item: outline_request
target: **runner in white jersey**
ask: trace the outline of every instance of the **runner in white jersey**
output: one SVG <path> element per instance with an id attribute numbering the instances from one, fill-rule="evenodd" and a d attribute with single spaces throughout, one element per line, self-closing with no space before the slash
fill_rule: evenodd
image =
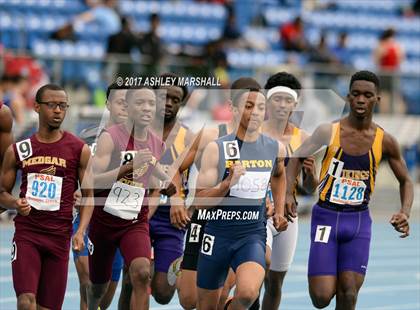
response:
<path id="1" fill-rule="evenodd" d="M 263 132 L 269 136 L 280 141 L 286 146 L 287 154 L 285 165 L 287 165 L 288 161 L 292 154 L 308 136 L 305 132 L 290 121 L 290 118 L 297 104 L 301 87 L 300 83 L 295 76 L 286 72 L 279 72 L 270 77 L 267 81 L 265 87 L 267 91 L 267 101 L 268 119 L 263 125 Z M 276 231 L 270 218 L 268 221 L 268 236 L 271 236 L 272 242 L 271 263 L 266 273 L 264 298 L 263 303 L 263 309 L 278 309 L 280 304 L 282 286 L 285 275 L 293 260 L 298 236 L 298 217 L 291 219 L 290 220 L 287 230 L 280 233 Z M 317 185 L 315 162 L 314 157 L 307 157 L 303 163 L 303 187 L 305 191 L 309 193 L 314 191 Z M 295 201 L 296 199 L 296 186 L 295 188 Z M 298 183 L 296 179 L 295 186 Z"/>

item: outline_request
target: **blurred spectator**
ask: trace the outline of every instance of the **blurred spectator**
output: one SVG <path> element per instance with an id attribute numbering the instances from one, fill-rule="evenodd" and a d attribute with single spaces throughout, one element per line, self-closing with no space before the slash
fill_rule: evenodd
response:
<path id="1" fill-rule="evenodd" d="M 293 21 L 285 24 L 280 28 L 280 35 L 282 43 L 284 49 L 288 51 L 296 51 L 301 52 L 307 50 L 309 45 L 304 35 L 304 25 L 301 17 L 296 17 Z"/>
<path id="2" fill-rule="evenodd" d="M 394 110 L 399 110 L 401 113 L 404 108 L 399 92 L 399 81 L 398 74 L 400 66 L 405 57 L 404 52 L 400 44 L 395 39 L 395 29 L 389 28 L 381 34 L 378 45 L 375 49 L 373 55 L 375 63 L 380 71 L 380 78 L 382 94 L 382 98 L 381 105 L 379 105 L 380 111 L 385 113 L 392 111 L 391 102 L 394 104 Z M 391 96 L 393 97 L 391 101 Z"/>
<path id="3" fill-rule="evenodd" d="M 309 57 L 309 61 L 313 63 L 324 64 L 330 64 L 338 62 L 333 53 L 329 48 L 326 41 L 326 35 L 325 33 L 321 33 L 318 45 L 310 50 Z"/>
<path id="4" fill-rule="evenodd" d="M 332 50 L 332 52 L 337 61 L 342 65 L 351 66 L 351 53 L 348 48 L 347 45 L 347 40 L 348 36 L 346 32 L 342 32 L 339 36 L 337 44 Z"/>
<path id="5" fill-rule="evenodd" d="M 160 19 L 158 15 L 154 13 L 150 17 L 150 31 L 143 36 L 140 41 L 140 50 L 143 55 L 147 56 L 148 63 L 145 67 L 145 73 L 151 75 L 155 75 L 159 73 L 159 66 L 165 53 L 163 43 L 160 38 L 158 33 L 158 29 L 160 24 Z"/>
<path id="6" fill-rule="evenodd" d="M 4 65 L 4 75 L 11 76 L 20 76 L 24 77 L 26 82 L 29 82 L 29 90 L 25 93 L 26 103 L 28 107 L 32 108 L 36 93 L 39 88 L 43 85 L 49 82 L 49 78 L 43 68 L 37 60 L 29 56 L 15 55 L 9 52 L 5 52 L 3 57 Z"/>
<path id="7" fill-rule="evenodd" d="M 122 16 L 121 21 L 122 28 L 121 31 L 113 35 L 108 38 L 107 47 L 107 52 L 112 59 L 112 54 L 123 55 L 129 57 L 132 49 L 137 46 L 138 41 L 138 37 L 133 33 L 132 29 L 131 24 L 128 18 Z M 118 68 L 116 73 L 120 76 L 130 76 L 132 72 L 131 66 L 131 62 L 126 59 L 118 64 Z"/>
<path id="8" fill-rule="evenodd" d="M 309 53 L 309 62 L 315 64 L 319 65 L 315 67 L 317 71 L 315 72 L 314 81 L 314 85 L 316 89 L 329 89 L 334 88 L 336 76 L 335 67 L 332 66 L 332 64 L 336 64 L 338 62 L 333 53 L 329 48 L 326 41 L 326 34 L 321 32 L 318 45 L 312 48 Z"/>
<path id="9" fill-rule="evenodd" d="M 311 11 L 330 10 L 334 10 L 338 7 L 335 0 L 304 0 L 302 2 L 302 8 L 306 11 Z"/>
<path id="10" fill-rule="evenodd" d="M 246 38 L 240 30 L 237 25 L 236 15 L 232 6 L 228 11 L 228 15 L 227 20 L 225 24 L 222 36 L 223 43 L 225 48 L 236 48 L 251 49 L 262 50 L 266 49 L 267 45 L 265 41 L 260 38 L 257 39 L 253 38 Z"/>
<path id="11" fill-rule="evenodd" d="M 116 5 L 116 0 L 97 0 L 95 1 L 90 1 L 89 4 L 92 8 L 86 12 L 83 13 L 75 17 L 74 23 L 74 27 L 77 28 L 81 24 L 93 22 L 97 23 L 101 32 L 107 35 L 112 35 L 119 32 L 121 29 L 121 25 L 120 18 L 118 14 L 115 9 Z"/>
<path id="12" fill-rule="evenodd" d="M 385 71 L 394 72 L 399 69 L 400 65 L 404 58 L 404 53 L 401 46 L 395 39 L 395 29 L 389 28 L 383 32 L 379 39 L 379 43 L 374 52 L 374 58 L 375 62 L 379 69 Z"/>
<path id="13" fill-rule="evenodd" d="M 71 23 L 68 23 L 63 26 L 55 31 L 51 34 L 50 38 L 56 40 L 66 40 L 75 41 L 76 39 L 76 37 L 73 26 Z"/>
<path id="14" fill-rule="evenodd" d="M 223 121 L 228 121 L 232 118 L 231 108 L 228 101 L 230 92 L 229 90 L 230 82 L 230 77 L 228 71 L 228 67 L 227 58 L 224 53 L 217 54 L 216 60 L 216 65 L 213 72 L 213 76 L 220 82 L 221 88 L 220 90 L 216 92 L 214 97 L 217 101 L 213 103 L 212 114 L 214 120 Z"/>
<path id="15" fill-rule="evenodd" d="M 401 9 L 403 14 L 407 17 L 420 16 L 420 0 L 414 0 L 411 5 L 407 7 L 402 7 Z"/>
<path id="16" fill-rule="evenodd" d="M 234 12 L 230 12 L 227 19 L 223 32 L 223 38 L 228 41 L 232 40 L 236 40 L 240 38 L 241 34 L 236 24 L 236 16 Z"/>
<path id="17" fill-rule="evenodd" d="M 24 125 L 25 120 L 25 116 L 26 102 L 25 95 L 29 88 L 29 84 L 26 78 L 17 75 L 15 76 L 6 76 L 6 75 L 1 78 L 0 85 L 0 100 L 11 109 L 15 122 L 20 126 Z"/>

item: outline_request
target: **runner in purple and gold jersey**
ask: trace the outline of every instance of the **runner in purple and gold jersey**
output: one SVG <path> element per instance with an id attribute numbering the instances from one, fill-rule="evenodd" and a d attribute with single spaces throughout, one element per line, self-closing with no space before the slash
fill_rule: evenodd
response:
<path id="1" fill-rule="evenodd" d="M 409 236 L 409 225 L 408 220 L 413 200 L 413 185 L 396 139 L 386 132 L 378 125 L 372 121 L 374 106 L 380 103 L 379 88 L 379 80 L 374 73 L 367 71 L 359 71 L 352 76 L 347 99 L 350 105 L 349 115 L 332 124 L 320 125 L 295 153 L 295 158 L 290 159 L 287 169 L 288 184 L 286 206 L 287 212 L 291 217 L 296 217 L 296 205 L 293 195 L 293 184 L 301 165 L 300 159 L 312 154 L 325 144 L 327 148 L 321 168 L 319 191 L 319 201 L 312 209 L 311 238 L 308 272 L 309 290 L 313 305 L 318 308 L 325 308 L 336 295 L 336 309 L 355 309 L 358 293 L 363 283 L 368 265 L 372 221 L 370 215 L 368 205 L 373 192 L 379 164 L 382 158 L 386 158 L 400 185 L 401 209 L 391 217 L 390 222 L 403 238 Z"/>

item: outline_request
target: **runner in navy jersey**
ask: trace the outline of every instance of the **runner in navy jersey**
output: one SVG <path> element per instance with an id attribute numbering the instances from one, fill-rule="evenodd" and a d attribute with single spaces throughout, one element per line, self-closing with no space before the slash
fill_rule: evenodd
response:
<path id="1" fill-rule="evenodd" d="M 235 295 L 229 306 L 235 309 L 248 309 L 257 297 L 264 277 L 266 238 L 266 212 L 264 202 L 269 181 L 271 181 L 273 191 L 275 210 L 273 217 L 274 225 L 279 231 L 287 228 L 287 222 L 283 215 L 283 207 L 285 188 L 285 179 L 283 161 L 285 151 L 281 144 L 259 132 L 265 113 L 265 98 L 258 83 L 254 81 L 254 86 L 236 90 L 232 97 L 233 112 L 239 121 L 237 132 L 224 136 L 209 144 L 204 151 L 197 183 L 196 207 L 209 210 L 199 213 L 206 214 L 207 221 L 200 252 L 197 271 L 198 305 L 199 309 L 213 309 L 217 307 L 224 282 L 230 266 L 236 274 L 236 286 Z M 241 78 L 249 83 L 249 78 Z"/>
<path id="2" fill-rule="evenodd" d="M 12 249 L 12 261 L 13 281 L 17 299 L 17 309 L 61 309 L 67 284 L 69 250 L 72 231 L 72 210 L 74 202 L 73 194 L 77 188 L 79 182 L 82 186 L 82 196 L 87 198 L 80 209 L 81 217 L 79 228 L 73 237 L 73 248 L 77 251 L 84 248 L 84 237 L 93 209 L 93 194 L 89 164 L 90 150 L 79 138 L 68 132 L 59 129 L 69 107 L 67 95 L 61 87 L 49 83 L 40 88 L 36 95 L 35 110 L 39 115 L 39 130 L 29 138 L 14 144 L 7 149 L 3 162 L 1 182 L 4 189 L 0 196 L 0 203 L 7 208 L 17 209 L 18 214 L 15 218 L 15 232 Z M 9 194 L 12 190 L 15 182 L 17 170 L 22 170 L 22 182 L 20 188 L 20 198 L 16 200 Z"/>

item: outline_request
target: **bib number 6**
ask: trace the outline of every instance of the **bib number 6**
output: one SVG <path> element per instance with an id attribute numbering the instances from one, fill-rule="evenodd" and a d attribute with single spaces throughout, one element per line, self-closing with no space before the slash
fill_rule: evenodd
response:
<path id="1" fill-rule="evenodd" d="M 201 252 L 203 254 L 211 256 L 212 254 L 215 237 L 211 235 L 207 234 L 204 234 L 202 243 Z"/>
<path id="2" fill-rule="evenodd" d="M 239 147 L 237 139 L 233 141 L 224 141 L 223 143 L 224 149 L 224 153 L 225 159 L 231 160 L 232 159 L 239 159 L 240 157 Z"/>

